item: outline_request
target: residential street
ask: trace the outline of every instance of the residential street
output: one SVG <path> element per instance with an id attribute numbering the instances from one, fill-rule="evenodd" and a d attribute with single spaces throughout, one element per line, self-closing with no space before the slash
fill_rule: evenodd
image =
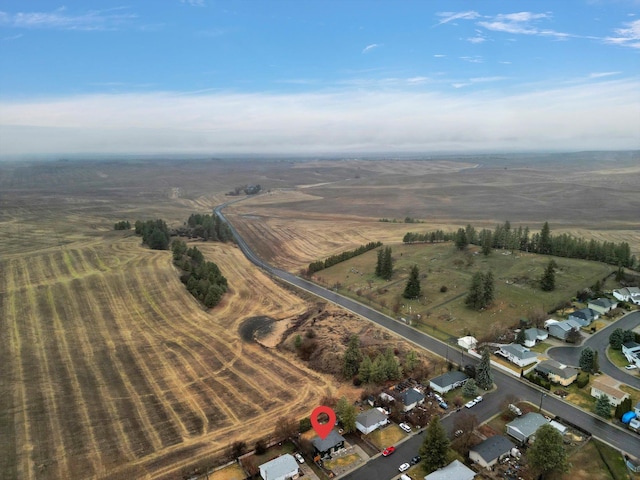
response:
<path id="1" fill-rule="evenodd" d="M 498 388 L 497 391 L 486 395 L 485 400 L 471 410 L 481 423 L 499 412 L 502 400 L 508 395 L 514 395 L 520 399 L 538 405 L 542 402 L 543 409 L 582 427 L 589 431 L 596 437 L 631 455 L 637 455 L 640 450 L 640 435 L 614 426 L 552 395 L 543 396 L 543 391 L 529 383 L 493 368 L 494 381 Z M 250 261 L 275 276 L 291 284 L 334 303 L 395 333 L 423 348 L 443 357 L 448 355 L 449 346 L 443 342 L 427 335 L 364 305 L 291 274 L 268 265 L 256 256 L 228 221 L 239 246 Z M 366 480 L 389 479 L 398 474 L 398 466 L 415 455 L 421 442 L 421 435 L 416 435 L 409 440 L 399 445 L 397 451 L 390 457 L 378 457 L 370 461 L 362 467 L 344 477 L 351 480 Z M 451 413 L 444 421 L 447 429 L 451 431 L 455 413 Z M 465 354 L 464 359 L 465 363 L 477 364 L 477 360 Z M 226 221 L 221 212 L 223 205 L 215 209 L 215 213 L 219 215 Z M 460 354 L 460 350 L 456 350 L 456 355 Z"/>
<path id="2" fill-rule="evenodd" d="M 549 357 L 564 364 L 578 367 L 580 354 L 583 347 L 589 347 L 599 352 L 599 356 L 600 370 L 604 373 L 619 381 L 638 389 L 640 389 L 640 377 L 636 374 L 625 371 L 612 364 L 606 356 L 606 348 L 609 343 L 609 335 L 617 328 L 621 328 L 625 330 L 634 328 L 640 324 L 640 311 L 636 311 L 627 315 L 596 333 L 587 337 L 587 339 L 579 346 L 574 346 L 552 347 L 547 352 Z"/>

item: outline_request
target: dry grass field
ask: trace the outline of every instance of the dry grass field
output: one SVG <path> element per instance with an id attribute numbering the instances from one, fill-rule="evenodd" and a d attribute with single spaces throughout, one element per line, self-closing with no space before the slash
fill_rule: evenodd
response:
<path id="1" fill-rule="evenodd" d="M 280 415 L 306 416 L 321 396 L 345 390 L 334 379 L 311 371 L 286 352 L 241 340 L 237 327 L 250 316 L 266 316 L 286 321 L 308 310 L 310 302 L 281 287 L 248 263 L 234 245 L 201 244 L 205 256 L 218 264 L 232 287 L 220 306 L 208 313 L 183 289 L 168 252 L 149 251 L 129 232 L 113 232 L 114 221 L 161 218 L 176 226 L 194 212 L 206 213 L 228 199 L 224 193 L 239 185 L 258 183 L 271 192 L 228 207 L 228 216 L 263 257 L 295 273 L 311 262 L 370 241 L 399 242 L 409 225 L 378 222 L 379 218 L 417 217 L 425 230 L 473 223 L 478 227 L 508 220 L 535 228 L 548 219 L 553 229 L 584 232 L 602 239 L 627 239 L 636 253 L 640 251 L 638 224 L 640 171 L 637 154 L 570 157 L 560 164 L 546 157 L 509 160 L 487 157 L 417 161 L 217 161 L 63 161 L 0 164 L 0 469 L 7 479 L 128 478 L 180 478 L 189 467 L 214 457 L 238 438 L 248 442 L 267 433 Z"/>

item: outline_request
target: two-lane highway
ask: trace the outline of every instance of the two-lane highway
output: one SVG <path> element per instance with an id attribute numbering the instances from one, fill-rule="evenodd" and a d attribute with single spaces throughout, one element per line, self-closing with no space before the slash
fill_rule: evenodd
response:
<path id="1" fill-rule="evenodd" d="M 589 431 L 596 437 L 623 451 L 635 456 L 640 455 L 640 435 L 613 425 L 550 394 L 543 397 L 544 392 L 533 385 L 493 368 L 494 381 L 498 388 L 497 392 L 486 395 L 485 401 L 476 407 L 474 412 L 482 422 L 492 415 L 499 412 L 501 400 L 511 393 L 522 400 L 538 405 L 542 399 L 544 409 L 575 424 L 579 425 Z M 225 205 L 215 208 L 215 213 L 230 226 L 240 248 L 249 260 L 272 275 L 292 285 L 312 293 L 317 296 L 325 299 L 385 328 L 423 348 L 444 357 L 448 354 L 449 346 L 445 343 L 427 335 L 364 305 L 282 270 L 273 267 L 262 261 L 248 246 L 232 225 L 221 212 Z M 390 478 L 387 465 L 382 461 L 388 458 L 381 458 L 370 462 L 359 470 L 349 475 L 349 479 L 367 479 Z M 401 451 L 413 449 L 413 454 L 408 457 L 415 455 L 417 448 L 412 447 L 413 438 Z M 465 363 L 474 363 L 478 360 L 463 353 Z M 403 459 L 405 454 L 394 454 L 396 459 Z"/>

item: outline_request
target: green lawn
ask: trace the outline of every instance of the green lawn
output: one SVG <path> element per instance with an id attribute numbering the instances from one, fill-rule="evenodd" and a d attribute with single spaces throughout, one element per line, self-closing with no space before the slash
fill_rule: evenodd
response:
<path id="1" fill-rule="evenodd" d="M 607 349 L 607 354 L 612 363 L 617 366 L 623 368 L 629 363 L 624 355 L 621 350 L 615 350 L 609 346 Z"/>
<path id="2" fill-rule="evenodd" d="M 396 318 L 405 317 L 421 330 L 444 340 L 469 334 L 479 337 L 500 326 L 512 326 L 532 309 L 541 307 L 548 310 L 559 303 L 574 296 L 576 291 L 588 286 L 612 271 L 613 267 L 603 264 L 589 261 L 561 258 L 553 258 L 559 266 L 556 276 L 556 291 L 544 292 L 537 287 L 537 281 L 551 257 L 520 252 L 506 255 L 499 251 L 495 251 L 487 257 L 473 254 L 478 249 L 472 245 L 467 252 L 459 252 L 451 243 L 435 244 L 391 245 L 394 262 L 394 274 L 389 282 L 374 276 L 377 257 L 377 249 L 318 272 L 313 278 L 320 283 L 330 286 L 339 285 L 339 291 Z M 496 301 L 490 309 L 480 312 L 472 311 L 465 306 L 464 299 L 472 276 L 476 271 L 493 271 L 495 278 Z M 401 297 L 410 269 L 415 264 L 420 268 L 422 296 L 419 300 L 407 300 Z M 442 286 L 446 286 L 446 292 L 440 292 Z"/>
<path id="3" fill-rule="evenodd" d="M 368 434 L 366 438 L 380 450 L 382 450 L 387 447 L 393 445 L 406 436 L 407 434 L 395 424 L 391 424 L 382 429 L 378 429 Z"/>

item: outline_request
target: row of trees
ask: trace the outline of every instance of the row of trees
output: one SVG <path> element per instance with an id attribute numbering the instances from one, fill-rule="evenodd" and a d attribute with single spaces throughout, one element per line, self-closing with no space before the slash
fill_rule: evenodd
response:
<path id="1" fill-rule="evenodd" d="M 616 350 L 621 350 L 624 343 L 637 341 L 640 340 L 640 335 L 637 335 L 634 331 L 630 330 L 624 330 L 621 328 L 617 328 L 609 335 L 609 343 L 612 348 Z"/>
<path id="2" fill-rule="evenodd" d="M 114 230 L 129 230 L 131 227 L 131 225 L 129 221 L 119 221 L 114 224 Z"/>
<path id="3" fill-rule="evenodd" d="M 313 274 L 323 269 L 327 268 L 365 253 L 378 247 L 382 246 L 382 242 L 370 242 L 365 245 L 362 245 L 351 251 L 346 251 L 329 257 L 323 261 L 318 261 L 310 263 L 308 269 L 308 274 Z"/>
<path id="4" fill-rule="evenodd" d="M 170 233 L 165 221 L 161 219 L 149 220 L 144 222 L 139 220 L 135 222 L 135 234 L 142 236 L 142 240 L 149 248 L 159 250 L 168 250 L 170 243 Z"/>
<path id="5" fill-rule="evenodd" d="M 503 224 L 498 224 L 493 231 L 484 228 L 478 232 L 470 225 L 453 233 L 444 232 L 440 230 L 424 234 L 409 232 L 403 238 L 404 243 L 426 242 L 431 243 L 446 241 L 455 241 L 457 247 L 463 249 L 469 244 L 481 245 L 483 253 L 488 255 L 492 249 L 507 249 L 513 251 L 517 250 L 561 257 L 585 259 L 631 268 L 640 268 L 637 258 L 631 254 L 630 245 L 626 242 L 617 243 L 611 242 L 602 242 L 592 239 L 588 241 L 568 234 L 552 235 L 548 222 L 545 222 L 540 232 L 532 235 L 528 227 L 512 228 L 508 220 Z"/>
<path id="6" fill-rule="evenodd" d="M 393 266 L 392 251 L 390 247 L 386 247 L 378 250 L 377 261 L 375 271 L 375 275 L 385 280 L 391 280 L 393 273 Z"/>
<path id="7" fill-rule="evenodd" d="M 219 303 L 228 288 L 227 280 L 222 274 L 218 266 L 213 262 L 205 261 L 202 253 L 195 246 L 188 248 L 185 242 L 181 240 L 174 240 L 171 246 L 174 264 L 180 268 L 185 272 L 181 277 L 181 281 L 185 284 L 188 291 L 208 308 L 213 307 Z"/>
<path id="8" fill-rule="evenodd" d="M 192 238 L 200 238 L 206 241 L 228 242 L 233 240 L 233 235 L 229 226 L 216 215 L 204 214 L 192 214 L 182 227 L 177 228 L 172 232 L 174 235 Z"/>

